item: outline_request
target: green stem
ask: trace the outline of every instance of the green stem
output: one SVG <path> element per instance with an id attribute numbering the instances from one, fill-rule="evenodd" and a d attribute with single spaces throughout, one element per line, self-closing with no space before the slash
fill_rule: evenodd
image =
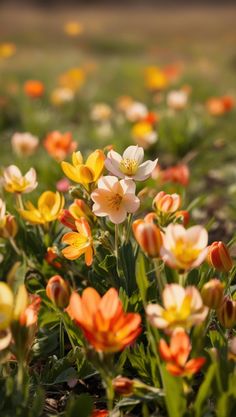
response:
<path id="1" fill-rule="evenodd" d="M 64 344 L 64 327 L 62 318 L 60 318 L 59 336 L 60 342 L 60 357 L 63 358 L 64 356 L 65 349 Z"/>
<path id="2" fill-rule="evenodd" d="M 109 412 L 113 410 L 114 391 L 112 383 L 112 380 L 109 378 L 108 377 L 105 383 L 106 383 L 106 387 L 107 403 L 107 407 Z"/>
<path id="3" fill-rule="evenodd" d="M 133 215 L 130 213 L 128 216 L 127 226 L 126 233 L 125 243 L 128 243 L 130 237 L 132 222 Z"/>
<path id="4" fill-rule="evenodd" d="M 153 259 L 153 260 L 155 271 L 159 293 L 161 295 L 166 283 L 162 273 L 161 274 L 160 267 L 160 262 L 158 258 Z"/>
<path id="5" fill-rule="evenodd" d="M 17 381 L 17 390 L 18 392 L 22 392 L 23 388 L 24 376 L 24 365 L 22 360 L 19 360 L 18 363 Z"/>
<path id="6" fill-rule="evenodd" d="M 17 193 L 15 194 L 16 198 L 17 205 L 20 210 L 24 210 L 24 207 L 21 194 Z"/>

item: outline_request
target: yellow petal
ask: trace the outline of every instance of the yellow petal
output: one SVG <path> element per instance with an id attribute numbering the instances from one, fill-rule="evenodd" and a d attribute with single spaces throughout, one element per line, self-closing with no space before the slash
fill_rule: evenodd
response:
<path id="1" fill-rule="evenodd" d="M 20 317 L 27 307 L 28 303 L 28 295 L 26 289 L 24 285 L 21 285 L 18 290 L 15 300 L 15 305 L 13 315 L 14 320 L 19 320 Z"/>
<path id="2" fill-rule="evenodd" d="M 65 175 L 70 179 L 75 182 L 80 183 L 81 183 L 81 180 L 79 172 L 78 167 L 77 168 L 72 165 L 68 163 L 63 161 L 61 164 L 61 167 Z"/>
<path id="3" fill-rule="evenodd" d="M 94 177 L 93 181 L 95 182 L 101 175 L 104 168 L 105 155 L 104 154 L 101 150 L 97 150 L 92 153 L 89 156 L 86 162 L 86 166 L 87 166 L 92 169 L 94 173 Z"/>

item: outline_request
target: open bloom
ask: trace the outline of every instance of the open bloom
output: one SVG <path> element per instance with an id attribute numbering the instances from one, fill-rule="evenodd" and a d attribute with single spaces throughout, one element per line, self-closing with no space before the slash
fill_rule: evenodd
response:
<path id="1" fill-rule="evenodd" d="M 23 156 L 26 157 L 30 156 L 34 154 L 37 148 L 39 143 L 39 139 L 35 136 L 34 137 L 31 133 L 25 132 L 27 133 L 22 133 L 16 132 L 12 137 L 11 142 L 12 148 L 15 153 L 19 156 Z"/>
<path id="2" fill-rule="evenodd" d="M 184 90 L 171 90 L 167 95 L 167 104 L 169 108 L 176 110 L 181 110 L 185 108 L 187 104 L 188 98 L 188 93 Z"/>
<path id="3" fill-rule="evenodd" d="M 105 157 L 104 153 L 100 150 L 96 150 L 90 154 L 85 163 L 83 162 L 83 158 L 81 152 L 74 152 L 72 155 L 72 164 L 63 161 L 61 165 L 64 173 L 67 177 L 73 181 L 81 184 L 86 185 L 90 183 L 96 182 L 102 174 L 104 167 L 104 163 Z"/>
<path id="4" fill-rule="evenodd" d="M 5 43 L 0 43 L 0 58 L 9 58 L 15 54 L 16 52 L 16 48 L 15 44 L 8 42 L 3 42 Z"/>
<path id="5" fill-rule="evenodd" d="M 144 157 L 144 152 L 143 148 L 137 145 L 135 146 L 129 146 L 124 152 L 122 156 L 116 152 L 112 150 L 108 152 L 107 157 L 105 161 L 105 165 L 108 171 L 114 175 L 118 177 L 128 179 L 128 178 L 141 181 L 145 180 L 149 177 L 156 166 L 158 158 L 154 161 L 150 161 L 142 162 Z"/>
<path id="6" fill-rule="evenodd" d="M 189 355 L 191 351 L 191 346 L 190 339 L 187 333 L 183 329 L 179 328 L 174 331 L 171 336 L 170 342 L 169 346 L 164 339 L 160 339 L 159 348 L 160 354 L 163 360 L 167 363 L 166 368 L 172 375 L 177 376 L 190 376 L 198 372 L 205 363 L 205 357 L 200 357 L 188 360 Z"/>
<path id="7" fill-rule="evenodd" d="M 206 104 L 207 112 L 213 116 L 220 116 L 226 113 L 227 112 L 231 111 L 235 104 L 234 99 L 230 96 L 224 96 L 220 97 L 213 97 L 207 100 Z"/>
<path id="8" fill-rule="evenodd" d="M 160 252 L 162 258 L 171 268 L 175 268 L 181 270 L 189 270 L 198 266 L 205 260 L 207 254 L 207 250 L 208 236 L 207 231 L 201 226 L 195 226 L 185 229 L 182 225 L 174 224 L 170 224 L 166 229 L 165 234 L 163 238 L 163 245 Z"/>
<path id="9" fill-rule="evenodd" d="M 52 157 L 59 162 L 63 160 L 68 155 L 76 150 L 78 144 L 74 141 L 73 141 L 71 132 L 68 132 L 62 133 L 58 131 L 52 131 L 47 135 L 45 140 L 44 141 L 44 146 L 48 153 Z"/>
<path id="10" fill-rule="evenodd" d="M 6 191 L 10 192 L 11 193 L 28 193 L 35 189 L 36 188 L 38 184 L 36 180 L 36 171 L 32 168 L 23 176 L 21 172 L 18 167 L 14 165 L 10 165 L 10 166 L 3 170 L 3 185 Z"/>
<path id="11" fill-rule="evenodd" d="M 119 181 L 116 177 L 112 176 L 103 176 L 98 182 L 98 188 L 92 192 L 91 197 L 94 202 L 92 210 L 96 216 L 101 217 L 108 216 L 112 223 L 117 224 L 124 222 L 127 216 L 127 213 L 134 213 L 139 207 L 140 201 L 136 195 L 135 197 L 135 183 L 131 180 L 126 179 Z"/>
<path id="12" fill-rule="evenodd" d="M 147 89 L 151 90 L 152 91 L 161 91 L 167 87 L 168 85 L 168 78 L 164 71 L 158 67 L 152 66 L 151 67 L 147 67 L 145 71 L 145 82 Z"/>
<path id="13" fill-rule="evenodd" d="M 22 218 L 33 224 L 46 224 L 53 221 L 57 219 L 64 205 L 64 197 L 57 192 L 55 193 L 51 191 L 46 191 L 39 197 L 37 207 L 36 207 L 29 201 L 25 203 L 26 209 L 19 211 Z"/>
<path id="14" fill-rule="evenodd" d="M 108 104 L 104 103 L 98 103 L 94 104 L 91 110 L 91 114 L 90 115 L 92 120 L 96 122 L 103 122 L 109 120 L 111 120 L 110 119 L 112 115 L 112 110 L 110 106 Z"/>
<path id="15" fill-rule="evenodd" d="M 207 260 L 210 265 L 214 268 L 220 271 L 224 272 L 228 272 L 232 269 L 233 265 L 233 262 L 228 249 L 225 244 L 221 241 L 214 241 L 208 248 Z"/>
<path id="16" fill-rule="evenodd" d="M 159 179 L 161 183 L 171 182 L 180 184 L 184 186 L 188 186 L 189 180 L 190 175 L 188 166 L 184 164 L 180 164 L 175 166 L 174 166 L 161 170 L 159 166 L 158 165 L 154 171 L 153 170 L 152 177 L 154 179 Z"/>
<path id="17" fill-rule="evenodd" d="M 157 304 L 149 304 L 146 309 L 146 313 L 149 320 L 153 326 L 170 331 L 178 327 L 182 327 L 188 329 L 195 325 L 199 324 L 204 321 L 208 313 L 208 308 L 204 306 L 202 299 L 198 290 L 193 286 L 189 286 L 185 288 L 177 284 L 170 284 L 165 286 L 162 295 L 163 307 Z"/>
<path id="18" fill-rule="evenodd" d="M 63 249 L 62 253 L 66 258 L 70 260 L 74 260 L 78 258 L 84 254 L 85 256 L 85 261 L 87 266 L 91 266 L 93 259 L 93 241 L 89 224 L 85 218 L 80 219 L 75 221 L 75 225 L 77 230 L 76 232 L 70 232 L 64 235 L 61 242 L 68 244 L 69 246 Z"/>
<path id="19" fill-rule="evenodd" d="M 74 98 L 75 94 L 74 93 L 70 88 L 62 87 L 58 87 L 53 90 L 50 96 L 50 100 L 53 105 L 56 106 L 60 106 L 66 103 L 67 103 L 71 102 Z"/>
<path id="20" fill-rule="evenodd" d="M 34 99 L 39 98 L 43 96 L 45 90 L 44 85 L 41 81 L 37 80 L 29 80 L 25 82 L 24 87 L 24 91 L 27 96 Z"/>
<path id="21" fill-rule="evenodd" d="M 86 339 L 96 351 L 111 353 L 120 351 L 134 342 L 141 331 L 140 325 L 141 323 L 141 318 L 139 314 L 133 313 L 125 313 L 116 289 L 112 288 L 107 291 L 102 298 L 94 288 L 86 288 L 81 296 L 75 292 L 71 296 L 69 305 L 67 311 L 69 315 L 82 330 Z"/>
<path id="22" fill-rule="evenodd" d="M 75 199 L 73 203 L 70 205 L 68 210 L 65 209 L 60 213 L 59 218 L 60 222 L 67 227 L 74 231 L 77 231 L 76 222 L 76 220 L 78 220 L 82 217 L 86 218 L 88 221 L 94 218 L 94 216 L 88 205 L 81 199 Z"/>

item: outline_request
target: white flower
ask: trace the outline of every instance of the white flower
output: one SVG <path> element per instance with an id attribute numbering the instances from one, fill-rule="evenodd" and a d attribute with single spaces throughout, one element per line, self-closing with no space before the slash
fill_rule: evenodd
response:
<path id="1" fill-rule="evenodd" d="M 167 96 L 167 106 L 175 110 L 181 110 L 185 108 L 187 104 L 188 98 L 188 94 L 186 91 L 182 90 L 172 90 L 174 91 L 170 91 Z"/>
<path id="2" fill-rule="evenodd" d="M 3 185 L 6 191 L 13 193 L 28 193 L 35 189 L 36 188 L 38 184 L 36 180 L 36 172 L 34 168 L 32 168 L 23 176 L 21 172 L 18 167 L 14 165 L 10 165 L 10 166 L 3 170 Z"/>
<path id="3" fill-rule="evenodd" d="M 30 156 L 34 153 L 38 146 L 39 142 L 38 138 L 30 133 L 26 132 L 27 133 L 20 133 L 16 132 L 12 137 L 11 142 L 12 148 L 15 153 L 20 156 L 26 156 L 24 157 Z"/>
<path id="4" fill-rule="evenodd" d="M 135 122 L 140 120 L 146 117 L 148 113 L 148 109 L 147 108 L 143 103 L 137 102 L 133 102 L 126 110 L 126 118 L 131 122 Z"/>
<path id="5" fill-rule="evenodd" d="M 154 161 L 149 160 L 142 163 L 144 156 L 144 152 L 143 148 L 137 145 L 135 146 L 129 146 L 124 152 L 122 156 L 113 150 L 109 151 L 107 157 L 105 161 L 105 165 L 108 171 L 113 174 L 121 178 L 130 179 L 141 181 L 145 180 L 150 177 L 152 173 L 156 166 L 158 159 Z"/>

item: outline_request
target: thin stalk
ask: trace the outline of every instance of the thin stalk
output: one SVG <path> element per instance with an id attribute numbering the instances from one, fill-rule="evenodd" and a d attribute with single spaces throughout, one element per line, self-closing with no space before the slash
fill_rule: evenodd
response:
<path id="1" fill-rule="evenodd" d="M 64 330 L 63 321 L 61 317 L 60 320 L 59 334 L 60 350 L 60 357 L 63 358 L 64 356 L 65 349 L 64 342 Z"/>
<path id="2" fill-rule="evenodd" d="M 159 259 L 155 258 L 156 259 L 153 259 L 154 266 L 157 282 L 158 287 L 159 291 L 160 296 L 161 295 L 166 283 L 162 273 L 161 274 L 160 267 L 160 263 Z"/>
<path id="3" fill-rule="evenodd" d="M 18 207 L 18 209 L 23 210 L 24 210 L 24 207 L 21 194 L 17 193 L 15 194 L 16 198 L 16 202 Z"/>

